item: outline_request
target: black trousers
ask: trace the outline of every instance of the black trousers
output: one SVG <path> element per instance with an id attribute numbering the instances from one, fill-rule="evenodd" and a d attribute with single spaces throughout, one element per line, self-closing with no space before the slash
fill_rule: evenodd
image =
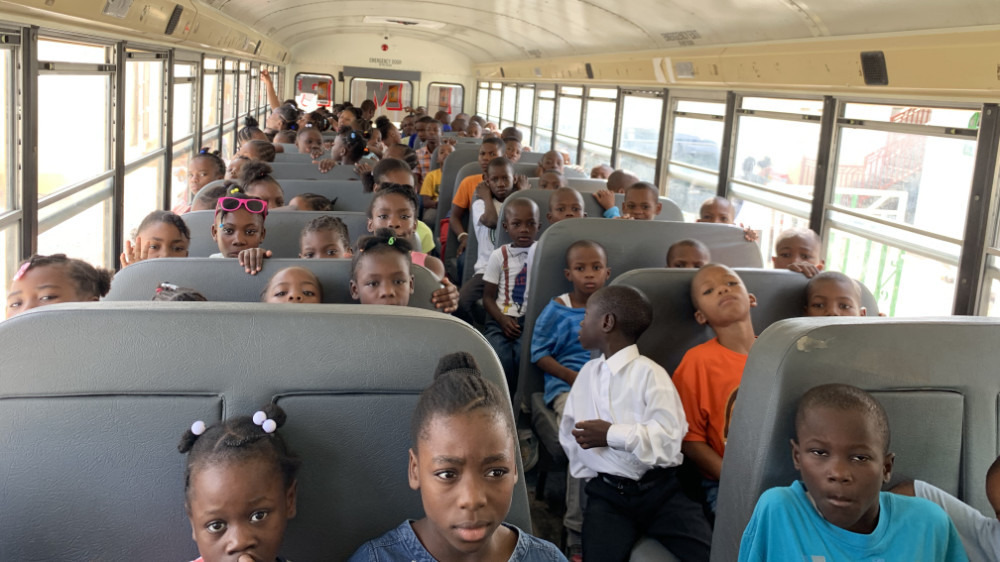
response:
<path id="1" fill-rule="evenodd" d="M 584 513 L 583 534 L 583 559 L 594 561 L 628 561 L 633 545 L 644 535 L 657 540 L 684 562 L 709 560 L 712 531 L 701 505 L 687 497 L 681 490 L 676 468 L 653 469 L 638 481 L 601 474 L 590 480 L 586 486 L 587 501 Z"/>

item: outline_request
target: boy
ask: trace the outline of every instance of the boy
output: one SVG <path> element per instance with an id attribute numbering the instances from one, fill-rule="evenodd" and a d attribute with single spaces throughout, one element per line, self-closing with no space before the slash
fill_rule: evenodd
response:
<path id="1" fill-rule="evenodd" d="M 593 179 L 603 179 L 607 180 L 614 171 L 609 165 L 603 163 L 591 169 L 590 176 Z"/>
<path id="2" fill-rule="evenodd" d="M 555 190 L 561 187 L 566 187 L 568 184 L 564 176 L 560 173 L 554 170 L 549 170 L 539 176 L 539 189 L 546 190 Z"/>
<path id="3" fill-rule="evenodd" d="M 669 247 L 666 257 L 666 268 L 688 268 L 699 269 L 711 261 L 709 248 L 699 241 L 691 239 L 686 239 L 675 243 Z"/>
<path id="4" fill-rule="evenodd" d="M 555 190 L 549 198 L 547 217 L 550 226 L 555 223 L 568 218 L 580 218 L 584 216 L 584 202 L 581 194 L 574 189 L 567 187 L 562 187 Z"/>
<path id="5" fill-rule="evenodd" d="M 504 128 L 501 132 L 500 138 L 505 141 L 514 140 L 518 141 L 519 144 L 523 142 L 523 134 L 519 130 L 512 126 Z"/>
<path id="6" fill-rule="evenodd" d="M 749 293 L 737 274 L 724 265 L 708 264 L 701 268 L 692 279 L 690 292 L 695 311 L 695 319 L 700 325 L 708 324 L 717 337 L 688 350 L 675 371 L 673 379 L 683 404 L 689 427 L 682 446 L 683 453 L 695 463 L 703 477 L 702 484 L 709 507 L 715 512 L 719 481 L 733 403 L 737 394 L 748 353 L 755 340 L 750 311 L 756 304 L 756 297 Z"/>
<path id="7" fill-rule="evenodd" d="M 545 153 L 544 153 L 536 168 L 536 176 L 541 176 L 545 171 L 554 170 L 563 175 L 564 165 L 564 161 L 562 155 L 557 151 L 551 150 Z"/>
<path id="8" fill-rule="evenodd" d="M 421 187 L 420 194 L 422 201 L 423 213 L 422 220 L 433 225 L 437 217 L 437 211 L 439 191 L 442 178 L 443 166 L 446 159 L 455 149 L 454 145 L 448 143 L 444 143 L 439 147 L 437 156 L 438 168 L 430 171 L 425 176 Z"/>
<path id="9" fill-rule="evenodd" d="M 900 483 L 891 489 L 893 493 L 924 498 L 937 504 L 948 514 L 962 541 L 967 555 L 972 562 L 997 562 L 1000 558 L 1000 492 L 1000 457 L 998 457 L 989 468 L 986 475 L 986 489 L 987 497 L 995 513 L 995 517 L 984 516 L 981 512 L 942 490 L 926 482 L 919 480 Z"/>
<path id="10" fill-rule="evenodd" d="M 505 157 L 513 163 L 518 163 L 521 157 L 522 151 L 522 146 L 520 141 L 515 138 L 506 138 L 508 139 L 503 139 L 505 144 Z"/>
<path id="11" fill-rule="evenodd" d="M 809 317 L 826 316 L 866 316 L 867 311 L 865 307 L 861 306 L 862 292 L 858 283 L 840 272 L 824 271 L 811 278 L 807 285 L 805 316 Z"/>
<path id="12" fill-rule="evenodd" d="M 662 211 L 662 204 L 659 200 L 659 192 L 657 188 L 648 182 L 638 182 L 625 189 L 622 207 L 624 214 L 614 204 L 614 194 L 609 190 L 599 190 L 593 196 L 605 210 L 603 214 L 605 218 L 619 218 L 637 220 L 653 220 Z"/>
<path id="13" fill-rule="evenodd" d="M 535 322 L 531 344 L 531 360 L 544 372 L 545 402 L 561 418 L 570 389 L 580 369 L 590 358 L 590 353 L 581 346 L 578 336 L 587 301 L 594 292 L 604 286 L 610 276 L 605 249 L 596 242 L 582 240 L 574 243 L 567 249 L 565 276 L 573 285 L 572 292 L 558 296 L 548 303 Z M 567 544 L 570 555 L 582 554 L 581 536 L 583 516 L 580 501 L 581 481 L 567 474 L 566 511 L 563 522 L 567 532 Z"/>
<path id="14" fill-rule="evenodd" d="M 652 306 L 646 297 L 635 289 L 624 285 L 603 287 L 589 298 L 578 338 L 585 349 L 599 349 L 603 355 L 583 365 L 568 395 L 560 424 L 560 442 L 568 457 L 570 474 L 576 478 L 588 478 L 583 528 L 583 560 L 602 561 L 628 560 L 632 546 L 644 534 L 658 540 L 682 561 L 709 560 L 711 532 L 701 507 L 682 493 L 676 472 L 683 459 L 680 448 L 687 425 L 680 399 L 665 369 L 639 353 L 636 341 L 652 322 Z"/>
<path id="15" fill-rule="evenodd" d="M 431 158 L 435 149 L 439 148 L 442 129 L 441 123 L 436 120 L 432 119 L 425 123 L 424 132 L 424 145 L 416 150 L 418 162 L 418 175 L 421 180 L 430 172 L 432 163 Z"/>
<path id="16" fill-rule="evenodd" d="M 452 201 L 450 214 L 449 229 L 454 232 L 459 244 L 456 255 L 460 255 L 465 249 L 468 233 L 462 223 L 462 219 L 471 206 L 476 189 L 479 185 L 486 182 L 487 171 L 488 167 L 493 160 L 503 155 L 503 144 L 501 140 L 485 139 L 479 149 L 478 161 L 484 174 L 469 176 L 463 179 L 456 190 Z M 486 225 L 489 228 L 496 228 L 496 223 Z M 468 224 L 475 226 L 475 221 Z"/>
<path id="17" fill-rule="evenodd" d="M 822 258 L 822 240 L 813 230 L 802 228 L 791 228 L 780 233 L 775 243 L 775 254 L 772 258 L 773 269 L 787 269 L 801 273 L 808 278 L 812 278 L 823 270 L 825 262 Z"/>
<path id="18" fill-rule="evenodd" d="M 735 216 L 735 210 L 731 202 L 725 198 L 716 196 L 706 200 L 701 206 L 699 212 L 699 218 L 694 222 L 729 224 L 734 224 Z"/>
<path id="19" fill-rule="evenodd" d="M 615 170 L 607 177 L 607 190 L 613 193 L 623 193 L 626 188 L 641 181 L 637 176 L 625 170 Z"/>
<path id="20" fill-rule="evenodd" d="M 865 560 L 906 560 L 963 561 L 967 558 L 955 528 L 941 509 L 926 500 L 903 497 L 879 490 L 890 478 L 894 457 L 889 451 L 889 423 L 883 407 L 867 392 L 846 384 L 829 384 L 815 387 L 804 394 L 799 403 L 795 419 L 795 438 L 791 441 L 793 462 L 803 479 L 787 487 L 772 488 L 761 496 L 742 537 L 739 561 L 792 560 L 823 560 L 827 562 Z"/>
<path id="21" fill-rule="evenodd" d="M 483 283 L 483 303 L 488 315 L 484 335 L 496 352 L 504 369 L 509 389 L 512 394 L 517 387 L 518 367 L 520 359 L 520 338 L 523 327 L 528 297 L 528 267 L 531 262 L 536 236 L 538 231 L 539 211 L 536 204 L 530 199 L 523 198 L 514 200 L 505 209 L 502 226 L 513 241 L 492 251 L 482 277 Z"/>

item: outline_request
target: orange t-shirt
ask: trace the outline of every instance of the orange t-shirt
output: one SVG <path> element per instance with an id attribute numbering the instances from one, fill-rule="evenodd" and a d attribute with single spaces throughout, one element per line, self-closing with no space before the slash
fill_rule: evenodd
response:
<path id="1" fill-rule="evenodd" d="M 467 210 L 470 209 L 475 194 L 475 190 L 479 183 L 483 182 L 483 174 L 477 173 L 463 179 L 455 193 L 452 203 Z"/>
<path id="2" fill-rule="evenodd" d="M 680 396 L 685 412 L 689 428 L 684 440 L 705 442 L 720 455 L 724 455 L 731 417 L 746 361 L 748 356 L 731 350 L 721 345 L 716 337 L 709 341 L 694 347 L 687 351 L 674 373 L 672 380 Z"/>

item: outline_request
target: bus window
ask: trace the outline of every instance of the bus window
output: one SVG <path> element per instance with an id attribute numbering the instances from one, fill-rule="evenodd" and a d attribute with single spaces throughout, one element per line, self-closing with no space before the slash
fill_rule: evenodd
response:
<path id="1" fill-rule="evenodd" d="M 331 107 L 334 94 L 334 81 L 332 75 L 313 73 L 298 73 L 295 77 L 295 98 L 298 105 L 309 113 L 319 107 Z"/>
<path id="2" fill-rule="evenodd" d="M 503 91 L 503 96 L 501 110 L 500 121 L 497 122 L 501 130 L 507 127 L 512 126 L 515 119 L 517 96 L 516 85 L 510 84 L 504 86 Z"/>
<path id="3" fill-rule="evenodd" d="M 350 101 L 355 107 L 359 107 L 364 100 L 372 100 L 376 105 L 375 116 L 385 115 L 395 122 L 400 122 L 405 115 L 404 108 L 412 106 L 412 86 L 409 82 L 387 81 L 372 79 L 352 78 L 350 85 Z"/>
<path id="4" fill-rule="evenodd" d="M 687 222 L 697 220 L 701 204 L 707 199 L 716 195 L 718 188 L 718 175 L 723 136 L 725 104 L 721 103 L 678 99 L 673 104 L 668 171 L 667 195 L 681 207 Z M 625 163 L 630 160 L 649 169 L 655 167 L 655 136 L 659 129 L 653 127 L 653 120 L 650 112 L 655 104 L 662 107 L 662 101 L 645 98 L 635 98 L 627 97 L 623 122 L 623 134 L 638 127 L 646 127 L 643 132 L 647 155 L 652 154 L 654 158 L 639 159 L 631 156 L 631 147 L 622 139 L 622 166 L 642 176 L 637 169 L 633 169 Z"/>
<path id="5" fill-rule="evenodd" d="M 584 170 L 588 171 L 595 166 L 602 164 L 612 165 L 612 149 L 614 133 L 614 125 L 616 120 L 618 88 L 588 88 L 585 106 L 585 120 L 582 151 L 582 157 L 579 163 Z M 639 176 L 642 180 L 650 181 L 654 179 L 655 174 L 648 176 Z"/>
<path id="6" fill-rule="evenodd" d="M 518 101 L 515 119 L 515 126 L 523 135 L 522 146 L 527 147 L 532 147 L 532 126 L 534 110 L 534 103 L 535 89 L 533 85 L 521 85 L 518 89 Z"/>
<path id="7" fill-rule="evenodd" d="M 569 156 L 570 163 L 577 163 L 581 120 L 583 87 L 560 87 L 557 107 L 555 144 L 554 149 Z"/>
<path id="8" fill-rule="evenodd" d="M 535 145 L 532 146 L 536 152 L 544 152 L 551 150 L 553 136 L 552 132 L 554 120 L 555 100 L 555 91 L 551 87 L 547 87 L 538 86 L 538 95 L 537 122 L 535 133 Z"/>

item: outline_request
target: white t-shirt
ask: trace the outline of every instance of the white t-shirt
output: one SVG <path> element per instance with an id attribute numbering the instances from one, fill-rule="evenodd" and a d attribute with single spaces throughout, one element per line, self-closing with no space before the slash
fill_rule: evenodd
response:
<path id="1" fill-rule="evenodd" d="M 957 530 L 967 554 L 971 562 L 1000 562 L 1000 520 L 994 517 L 986 517 L 981 512 L 942 490 L 924 481 L 914 480 L 914 486 L 915 496 L 930 500 L 944 509 L 951 519 Z"/>
<path id="2" fill-rule="evenodd" d="M 481 224 L 479 220 L 485 211 L 485 202 L 481 199 L 476 199 L 472 204 L 471 209 L 470 222 L 474 227 L 475 236 L 477 237 L 478 248 L 477 257 L 474 267 L 474 274 L 482 274 L 485 272 L 490 256 L 495 249 L 495 241 L 496 231 Z M 491 199 L 495 206 L 498 216 L 503 203 L 495 199 Z"/>

